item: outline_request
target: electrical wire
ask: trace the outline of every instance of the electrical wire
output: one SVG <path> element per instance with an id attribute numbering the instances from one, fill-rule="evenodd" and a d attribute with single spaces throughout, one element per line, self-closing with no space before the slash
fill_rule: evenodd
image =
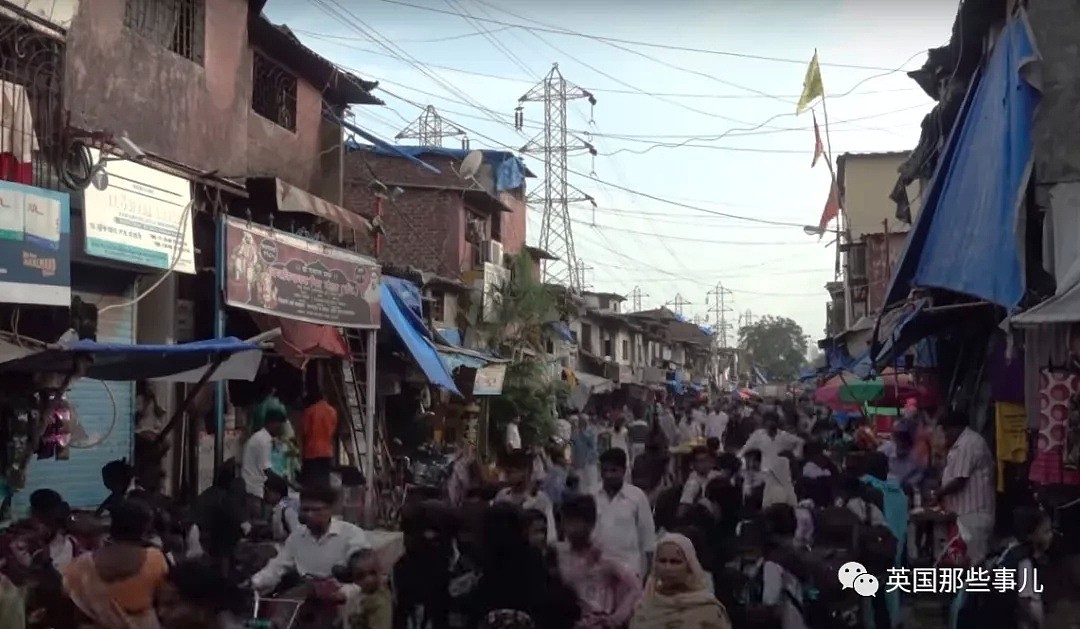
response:
<path id="1" fill-rule="evenodd" d="M 109 305 L 98 310 L 98 315 L 111 310 L 134 306 L 164 283 L 167 278 L 171 276 L 183 256 L 183 252 L 189 217 L 194 204 L 194 198 L 191 198 L 185 206 L 180 218 L 178 226 L 174 236 L 172 259 L 169 266 L 158 280 L 157 280 L 148 288 L 130 301 Z"/>
<path id="2" fill-rule="evenodd" d="M 597 177 L 585 174 L 573 169 L 567 168 L 568 172 L 602 185 L 606 185 L 624 192 L 673 206 L 699 211 L 703 213 L 756 223 L 783 226 L 803 228 L 804 224 L 792 222 L 778 221 L 723 212 L 676 201 L 628 187 L 607 182 Z M 489 136 L 455 122 L 449 121 L 453 124 L 473 135 L 512 152 L 517 150 Z M 425 107 L 411 100 L 389 92 L 384 89 L 382 91 L 421 109 Z"/>
<path id="3" fill-rule="evenodd" d="M 768 93 L 724 94 L 693 92 L 678 92 L 650 91 L 646 93 L 636 90 L 605 87 L 583 86 L 589 91 L 595 93 L 608 93 L 642 97 L 661 96 L 674 98 L 730 100 L 763 99 L 791 101 L 799 98 L 801 94 L 772 94 Z M 344 44 L 337 40 L 370 41 L 366 38 L 348 38 L 309 31 L 295 30 L 296 33 L 303 33 L 307 37 L 327 42 L 341 47 L 371 55 L 401 60 L 398 55 L 360 46 Z M 433 62 L 420 61 L 424 66 L 440 70 L 491 79 L 525 84 L 532 83 L 531 79 L 509 76 L 438 64 Z M 846 96 L 870 95 L 906 92 L 922 92 L 918 86 L 886 89 L 859 91 L 842 95 L 838 94 L 829 96 L 833 100 Z M 887 70 L 885 67 L 873 69 Z M 404 40 L 394 40 L 399 43 Z"/>
<path id="4" fill-rule="evenodd" d="M 807 59 L 797 59 L 767 56 L 718 50 L 655 43 L 629 39 L 610 37 L 581 33 L 566 29 L 535 26 L 493 19 L 481 19 L 481 21 L 517 29 L 549 33 L 593 40 L 682 52 L 690 52 L 761 61 L 795 64 L 805 66 L 809 63 Z M 382 2 L 435 13 L 452 14 L 451 12 L 432 7 L 423 6 L 400 0 L 378 0 Z M 889 71 L 887 67 L 856 64 L 830 63 L 821 63 L 821 66 L 863 70 Z"/>
<path id="5" fill-rule="evenodd" d="M 603 132 L 569 128 L 567 132 L 582 135 L 587 134 L 619 141 L 653 143 L 648 140 L 673 139 L 685 139 L 689 141 L 707 141 L 725 137 L 733 138 L 793 132 L 804 132 L 812 130 L 812 126 L 804 127 L 777 127 L 740 132 L 739 128 L 711 134 L 639 134 Z M 454 103 L 468 105 L 443 95 L 372 76 L 380 82 L 379 91 L 395 98 L 400 98 L 380 85 L 384 83 L 412 92 Z M 834 121 L 831 126 L 878 118 L 908 111 L 926 106 L 918 105 Z M 857 131 L 872 131 L 891 132 L 907 126 L 897 126 L 890 128 L 863 127 L 850 129 L 829 129 L 833 133 L 839 133 Z M 489 121 L 490 117 L 480 116 L 440 106 L 439 111 L 476 120 Z M 521 126 L 539 131 L 543 129 L 543 125 L 526 122 Z M 778 152 L 795 153 L 806 153 L 806 149 L 774 149 Z M 497 116 L 507 119 L 503 124 L 509 124 L 514 116 L 494 112 Z"/>

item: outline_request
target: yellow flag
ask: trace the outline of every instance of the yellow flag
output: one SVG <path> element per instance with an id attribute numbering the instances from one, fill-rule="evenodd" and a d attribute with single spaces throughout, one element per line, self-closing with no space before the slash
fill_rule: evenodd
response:
<path id="1" fill-rule="evenodd" d="M 817 53 L 816 50 L 807 69 L 800 98 L 797 104 L 796 114 L 800 114 L 811 106 L 812 103 L 817 99 L 824 96 L 824 89 L 820 69 Z"/>

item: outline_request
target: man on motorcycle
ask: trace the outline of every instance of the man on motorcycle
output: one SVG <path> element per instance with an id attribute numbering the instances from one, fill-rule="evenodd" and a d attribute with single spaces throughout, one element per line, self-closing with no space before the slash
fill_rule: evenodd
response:
<path id="1" fill-rule="evenodd" d="M 290 534 L 276 557 L 251 578 L 251 586 L 256 590 L 265 592 L 276 588 L 286 574 L 293 573 L 304 578 L 327 579 L 331 577 L 336 566 L 345 566 L 352 555 L 361 550 L 373 548 L 368 534 L 358 526 L 332 517 L 332 510 L 337 498 L 336 492 L 330 487 L 320 488 L 305 488 L 300 495 L 300 518 L 304 525 Z"/>

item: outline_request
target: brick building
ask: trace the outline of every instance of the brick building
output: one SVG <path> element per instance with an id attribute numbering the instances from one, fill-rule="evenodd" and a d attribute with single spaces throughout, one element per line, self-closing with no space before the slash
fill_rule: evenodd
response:
<path id="1" fill-rule="evenodd" d="M 438 169 L 439 173 L 428 171 L 402 157 L 371 147 L 354 146 L 345 156 L 343 205 L 349 210 L 371 219 L 380 213 L 385 235 L 379 239 L 378 252 L 372 238 L 366 237 L 356 244 L 359 251 L 374 255 L 386 266 L 414 268 L 456 280 L 487 262 L 502 266 L 506 255 L 517 255 L 525 250 L 526 215 L 525 178 L 533 176 L 511 152 L 482 150 L 484 160 L 474 179 L 466 180 L 458 176 L 459 165 L 468 151 L 426 147 L 399 147 Z"/>

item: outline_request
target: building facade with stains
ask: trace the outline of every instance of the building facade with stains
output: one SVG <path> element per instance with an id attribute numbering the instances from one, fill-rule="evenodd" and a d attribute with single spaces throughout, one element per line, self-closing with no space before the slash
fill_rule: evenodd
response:
<path id="1" fill-rule="evenodd" d="M 28 192 L 57 200 L 61 240 L 53 261 L 70 273 L 41 280 L 50 290 L 46 301 L 25 290 L 14 298 L 26 274 L 6 274 L 12 283 L 0 285 L 0 316 L 3 334 L 55 341 L 69 327 L 105 343 L 173 343 L 216 336 L 215 268 L 218 264 L 216 218 L 226 213 L 335 244 L 353 242 L 370 224 L 343 210 L 344 132 L 349 106 L 381 104 L 371 93 L 376 84 L 345 73 L 300 43 L 287 27 L 270 23 L 261 13 L 265 0 L 21 0 L 0 4 L 0 198 Z M 35 461 L 20 497 L 41 486 L 59 490 L 76 507 L 95 506 L 104 496 L 99 471 L 104 462 L 131 456 L 135 437 L 127 420 L 136 412 L 136 384 L 78 382 L 69 394 L 85 430 L 102 438 L 96 448 L 73 451 L 69 461 Z M 174 486 L 195 492 L 197 459 L 190 448 L 186 462 L 174 456 Z M 149 385 L 166 413 L 177 407 L 181 391 L 172 386 Z M 131 215 L 154 216 L 153 221 L 135 222 Z"/>

